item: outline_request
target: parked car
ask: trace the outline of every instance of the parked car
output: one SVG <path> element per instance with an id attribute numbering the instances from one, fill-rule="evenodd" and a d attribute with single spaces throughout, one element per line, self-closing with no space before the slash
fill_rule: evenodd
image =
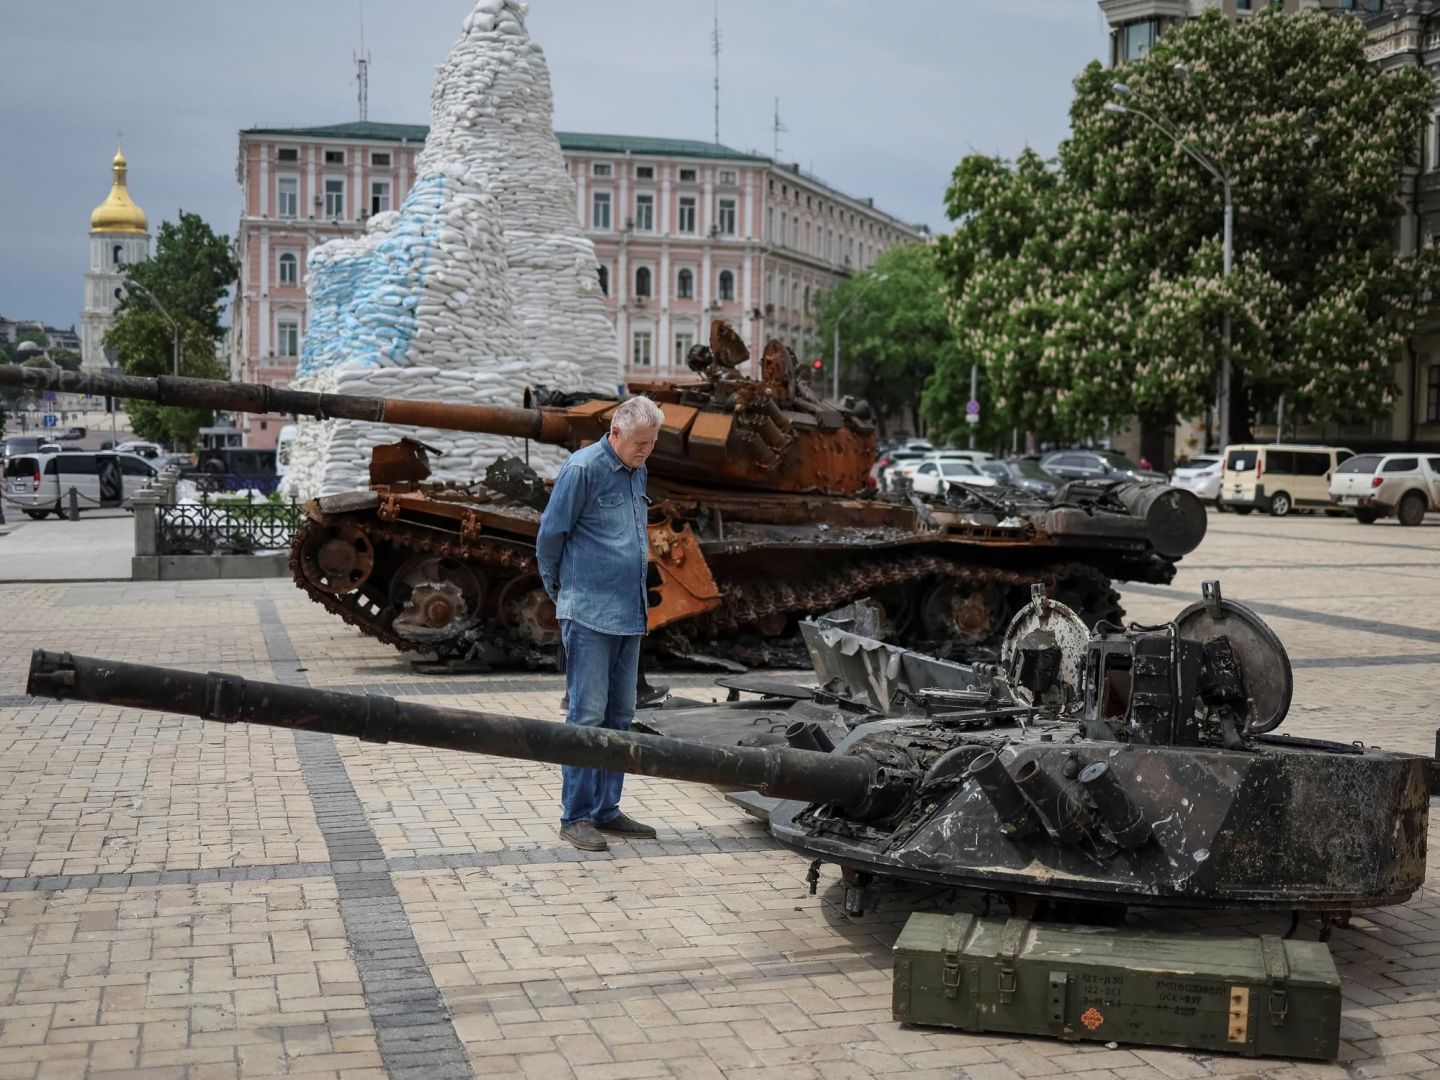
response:
<path id="1" fill-rule="evenodd" d="M 158 444 L 152 442 L 136 440 L 132 440 L 121 443 L 115 448 L 117 452 L 134 454 L 153 461 L 164 453 L 163 447 Z"/>
<path id="2" fill-rule="evenodd" d="M 1042 468 L 1037 459 L 1027 457 L 1005 460 L 990 460 L 979 463 L 981 470 L 998 481 L 1000 485 L 1047 497 L 1053 496 L 1057 488 L 1057 479 Z"/>
<path id="3" fill-rule="evenodd" d="M 76 488 L 79 510 L 127 506 L 134 495 L 155 475 L 155 469 L 140 456 L 107 451 L 21 454 L 6 459 L 4 473 L 4 492 L 9 502 L 20 507 L 27 516 L 38 520 L 51 513 L 61 517 L 66 509 L 69 489 Z"/>
<path id="4" fill-rule="evenodd" d="M 1330 483 L 1331 503 L 1350 513 L 1362 524 L 1371 524 L 1380 518 L 1394 515 L 1404 526 L 1420 525 L 1427 510 L 1440 509 L 1440 456 L 1409 453 L 1362 454 L 1351 457 L 1336 469 Z"/>
<path id="5" fill-rule="evenodd" d="M 1224 452 L 1225 460 L 1219 506 L 1245 515 L 1257 508 L 1276 516 L 1285 516 L 1298 508 L 1330 508 L 1330 482 L 1337 466 L 1355 455 L 1348 448 L 1291 444 L 1228 445 Z"/>
<path id="6" fill-rule="evenodd" d="M 1224 458 L 1219 455 L 1198 455 L 1189 459 L 1188 464 L 1173 469 L 1169 481 L 1171 486 L 1190 491 L 1203 501 L 1218 503 L 1223 475 Z"/>
<path id="7" fill-rule="evenodd" d="M 988 452 L 975 450 L 942 448 L 942 449 L 928 452 L 925 456 L 927 460 L 953 460 L 968 461 L 977 465 L 986 461 L 993 460 L 993 455 Z"/>
<path id="8" fill-rule="evenodd" d="M 34 453 L 39 450 L 41 443 L 40 437 L 34 436 L 11 436 L 0 442 L 0 458 L 8 458 L 15 455 L 26 453 Z"/>
<path id="9" fill-rule="evenodd" d="M 1065 480 L 1098 480 L 1102 481 L 1135 480 L 1146 482 L 1164 482 L 1164 475 L 1141 467 L 1116 451 L 1104 450 L 1070 449 L 1053 451 L 1043 456 L 1040 461 L 1041 468 L 1052 475 Z"/>
<path id="10" fill-rule="evenodd" d="M 891 472 L 899 466 L 907 462 L 918 463 L 924 455 L 921 451 L 898 449 L 882 454 L 870 471 L 870 483 L 882 491 L 893 490 Z"/>
<path id="11" fill-rule="evenodd" d="M 952 483 L 960 483 L 977 487 L 996 487 L 999 481 L 983 472 L 978 465 L 968 461 L 944 459 L 939 460 L 929 459 L 918 463 L 910 480 L 912 489 L 918 494 L 940 495 Z"/>

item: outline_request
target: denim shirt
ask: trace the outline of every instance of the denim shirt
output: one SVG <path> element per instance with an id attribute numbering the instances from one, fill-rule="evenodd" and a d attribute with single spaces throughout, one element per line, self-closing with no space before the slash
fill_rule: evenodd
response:
<path id="1" fill-rule="evenodd" d="M 647 630 L 646 579 L 648 560 L 646 470 L 625 467 L 606 437 L 574 453 L 559 472 L 541 522 L 536 544 L 537 561 L 545 590 L 555 603 L 557 619 L 574 621 L 598 632 L 617 635 L 643 635 Z"/>

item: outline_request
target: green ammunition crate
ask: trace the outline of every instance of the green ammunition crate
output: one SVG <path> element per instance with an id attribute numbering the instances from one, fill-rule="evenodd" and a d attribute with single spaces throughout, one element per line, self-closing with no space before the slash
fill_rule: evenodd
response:
<path id="1" fill-rule="evenodd" d="M 900 1022 L 993 1032 L 1154 1045 L 1256 1056 L 1334 1060 L 1338 1050 L 1341 1001 L 1339 976 L 1325 944 L 1268 936 L 1253 938 L 1191 936 L 955 915 L 913 913 L 894 947 L 893 1016 Z"/>

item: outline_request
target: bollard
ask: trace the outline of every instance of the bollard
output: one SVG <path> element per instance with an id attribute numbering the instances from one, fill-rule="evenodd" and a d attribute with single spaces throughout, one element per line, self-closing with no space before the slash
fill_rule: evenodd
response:
<path id="1" fill-rule="evenodd" d="M 68 509 L 67 513 L 68 519 L 72 522 L 77 522 L 79 517 L 78 490 L 72 485 L 68 491 Z"/>

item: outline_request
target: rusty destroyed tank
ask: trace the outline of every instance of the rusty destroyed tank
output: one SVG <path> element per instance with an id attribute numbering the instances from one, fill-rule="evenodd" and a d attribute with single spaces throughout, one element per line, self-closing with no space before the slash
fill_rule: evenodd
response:
<path id="1" fill-rule="evenodd" d="M 1193 495 L 1160 484 L 1071 482 L 1053 500 L 1006 488 L 951 487 L 941 498 L 878 494 L 866 482 L 877 452 L 875 430 L 865 403 L 820 401 L 801 379 L 793 352 L 777 340 L 766 345 L 757 379 L 739 373 L 749 350 L 727 323 L 715 322 L 709 346 L 691 350 L 693 378 L 631 383 L 628 390 L 654 398 L 666 417 L 649 469 L 649 647 L 652 653 L 692 661 L 775 666 L 801 657 L 798 620 L 871 596 L 884 607 L 890 640 L 949 656 L 993 647 L 1037 580 L 1090 624 L 1123 616 L 1112 580 L 1169 583 L 1178 559 L 1198 546 L 1207 526 L 1204 508 Z M 431 483 L 426 447 L 406 438 L 372 453 L 369 490 L 324 496 L 306 503 L 307 521 L 294 538 L 291 563 L 297 583 L 311 598 L 365 633 L 402 649 L 502 666 L 546 666 L 560 637 L 553 607 L 541 586 L 532 551 L 548 487 L 517 458 L 502 458 L 473 483 Z M 167 377 L 153 379 L 0 366 L 0 385 L 107 395 L 227 411 L 282 413 L 506 435 L 576 449 L 606 435 L 616 397 L 532 392 L 523 408 L 461 405 L 293 391 L 247 384 Z"/>
<path id="2" fill-rule="evenodd" d="M 846 909 L 857 915 L 884 879 L 998 894 L 1013 911 L 1032 913 L 1040 903 L 1309 911 L 1332 921 L 1353 910 L 1402 903 L 1425 883 L 1429 799 L 1438 790 L 1435 759 L 1359 745 L 1279 735 L 1292 693 L 1291 667 L 1282 644 L 1260 618 L 1207 581 L 1201 598 L 1163 626 L 1086 628 L 1076 615 L 1038 593 L 1009 626 L 1001 665 L 925 667 L 912 657 L 891 664 L 884 645 L 831 629 L 815 651 L 817 676 L 834 672 L 846 684 L 706 709 L 683 706 L 667 714 L 675 727 L 690 717 L 696 737 L 653 734 L 668 725 L 666 709 L 653 713 L 648 734 L 473 711 L 35 650 L 26 691 L 35 695 L 181 713 L 225 723 L 238 721 L 704 783 L 766 799 L 769 831 L 778 843 L 808 859 L 841 867 Z M 741 725 L 760 738 L 732 739 Z"/>

